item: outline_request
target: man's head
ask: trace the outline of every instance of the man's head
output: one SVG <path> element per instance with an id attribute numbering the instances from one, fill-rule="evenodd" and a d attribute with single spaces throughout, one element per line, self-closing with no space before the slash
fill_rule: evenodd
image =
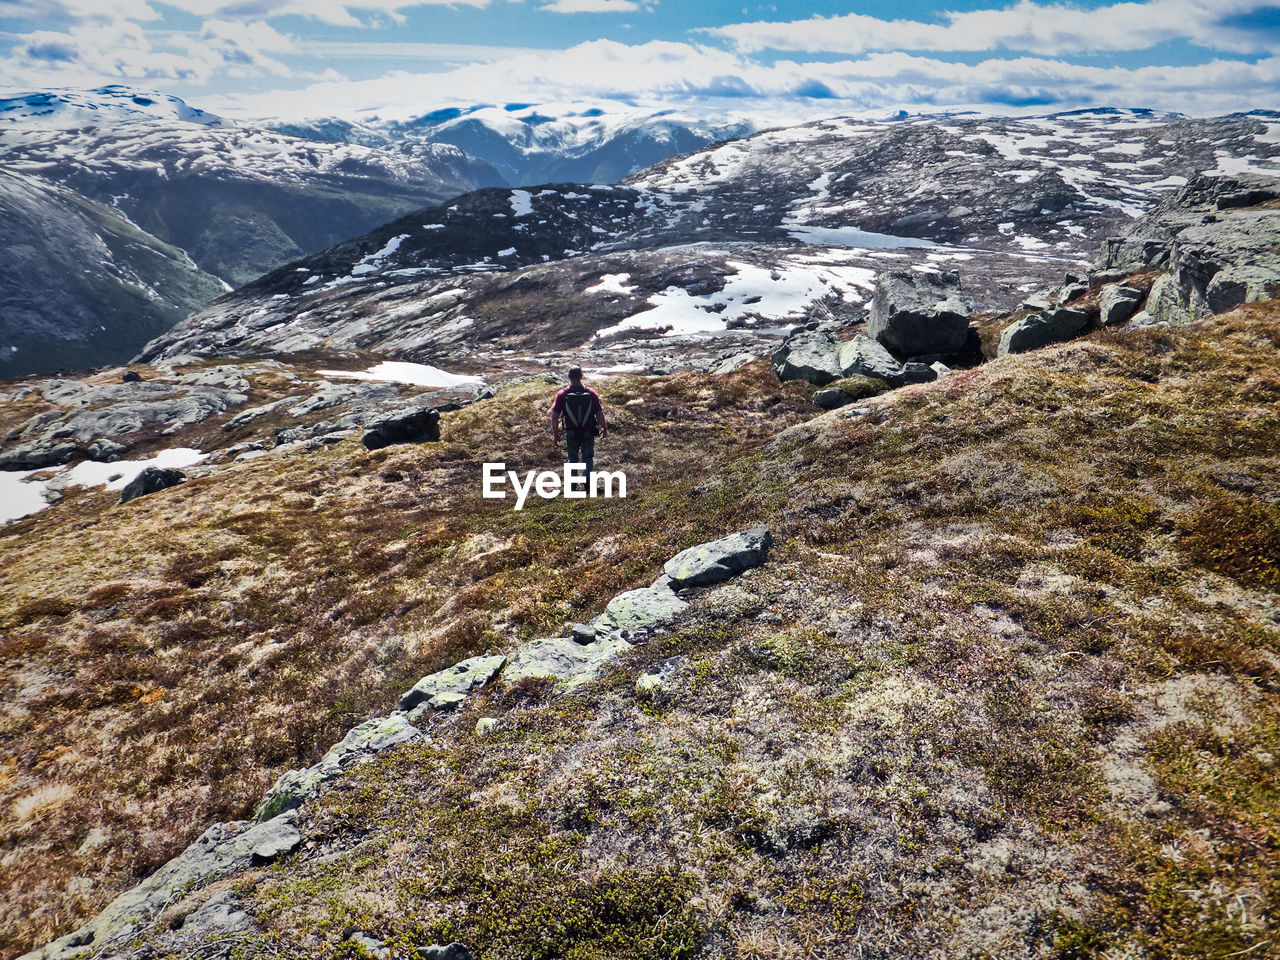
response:
<path id="1" fill-rule="evenodd" d="M 569 368 L 568 373 L 568 377 L 571 384 L 580 385 L 582 381 L 583 375 L 582 368 L 576 365 Z"/>

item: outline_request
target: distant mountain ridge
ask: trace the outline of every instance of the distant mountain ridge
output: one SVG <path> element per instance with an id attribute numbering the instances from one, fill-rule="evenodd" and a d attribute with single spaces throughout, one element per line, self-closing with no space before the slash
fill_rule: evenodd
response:
<path id="1" fill-rule="evenodd" d="M 363 123 L 331 118 L 267 122 L 271 128 L 288 135 L 369 145 L 415 144 L 425 142 L 451 144 L 496 168 L 510 184 L 518 186 L 552 182 L 612 183 L 670 157 L 704 148 L 712 143 L 749 135 L 768 125 L 760 119 L 747 117 L 706 118 L 688 111 L 642 107 L 614 101 L 595 102 L 479 104 L 442 107 L 410 119 L 375 119 Z"/>

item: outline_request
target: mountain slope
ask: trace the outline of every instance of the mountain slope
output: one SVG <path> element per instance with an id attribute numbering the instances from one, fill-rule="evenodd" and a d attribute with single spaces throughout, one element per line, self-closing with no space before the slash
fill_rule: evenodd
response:
<path id="1" fill-rule="evenodd" d="M 633 479 L 625 501 L 534 501 L 521 512 L 480 498 L 477 462 L 494 457 L 521 471 L 554 459 L 537 428 L 552 384 L 525 381 L 445 417 L 443 443 L 367 452 L 351 441 L 218 462 L 182 486 L 121 507 L 101 491 L 80 491 L 18 525 L 2 568 L 5 779 L 5 822 L 8 954 L 74 924 L 30 907 L 55 904 L 83 916 L 201 833 L 211 818 L 246 816 L 282 769 L 312 763 L 350 724 L 387 713 L 417 677 L 478 653 L 504 653 L 593 615 L 617 592 L 650 582 L 676 549 L 764 520 L 778 541 L 768 564 L 725 585 L 687 592 L 688 614 L 571 695 L 546 682 L 501 683 L 420 721 L 430 738 L 353 767 L 293 817 L 299 837 L 281 863 L 188 891 L 112 955 L 174 957 L 238 950 L 291 957 L 360 952 L 357 931 L 402 953 L 458 939 L 480 957 L 960 956 L 1103 957 L 1113 948 L 1194 958 L 1256 948 L 1275 919 L 1276 671 L 1280 653 L 1275 547 L 1280 317 L 1272 301 L 1176 330 L 1106 332 L 823 415 L 759 363 L 715 380 L 695 374 L 596 381 L 615 420 L 600 459 Z M 243 378 L 255 404 L 298 392 L 315 374 L 304 367 L 202 368 L 207 376 Z M 213 449 L 238 439 L 212 420 L 168 439 Z M 104 731 L 118 744 L 110 755 L 89 748 Z M 663 667 L 661 684 L 637 688 L 640 675 Z"/>
<path id="2" fill-rule="evenodd" d="M 128 359 L 138 347 L 225 289 L 219 280 L 199 270 L 185 254 L 142 230 L 116 210 L 35 178 L 0 170 L 0 232 L 5 236 L 5 255 L 0 264 L 0 377 L 65 368 L 85 367 Z"/>
<path id="3" fill-rule="evenodd" d="M 710 338 L 725 338 L 726 352 L 766 344 L 798 319 L 860 319 L 874 275 L 890 267 L 956 270 L 975 310 L 1002 311 L 1093 258 L 1100 242 L 1201 172 L 1280 169 L 1280 142 L 1266 117 L 1241 116 L 1202 121 L 1127 111 L 1099 112 L 1039 119 L 947 118 L 885 123 L 833 120 L 762 134 L 669 161 L 616 186 L 551 185 L 531 190 L 486 190 L 417 213 L 282 269 L 219 300 L 146 348 L 144 360 L 192 352 L 207 355 L 302 349 L 324 342 L 436 361 L 462 356 L 485 325 L 475 309 L 546 289 L 559 292 L 539 329 L 555 328 L 556 350 L 587 350 L 600 364 L 635 363 L 663 369 Z"/>
<path id="4" fill-rule="evenodd" d="M 387 149 L 303 140 L 247 125 L 236 124 L 195 109 L 177 100 L 110 87 L 95 91 L 39 93 L 0 100 L 0 156 L 10 169 L 46 177 L 117 208 L 165 241 L 186 249 L 203 269 L 236 286 L 285 262 L 361 233 L 417 207 L 503 180 L 490 166 L 468 158 L 454 147 L 421 142 L 400 144 Z"/>

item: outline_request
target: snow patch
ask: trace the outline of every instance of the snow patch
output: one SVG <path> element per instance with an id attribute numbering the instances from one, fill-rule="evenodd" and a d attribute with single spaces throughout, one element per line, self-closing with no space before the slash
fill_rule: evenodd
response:
<path id="1" fill-rule="evenodd" d="M 50 505 L 44 496 L 50 485 L 90 487 L 103 486 L 110 491 L 120 491 L 146 468 L 175 469 L 192 466 L 208 456 L 193 448 L 174 448 L 162 451 L 150 459 L 108 462 L 86 461 L 70 468 L 59 468 L 52 476 L 38 480 L 27 479 L 48 470 L 0 471 L 0 524 L 36 513 Z"/>
<path id="2" fill-rule="evenodd" d="M 483 380 L 479 377 L 452 374 L 433 366 L 408 362 L 384 361 L 364 371 L 345 371 L 323 370 L 316 371 L 323 376 L 372 381 L 394 382 L 426 387 L 445 388 L 483 386 Z"/>

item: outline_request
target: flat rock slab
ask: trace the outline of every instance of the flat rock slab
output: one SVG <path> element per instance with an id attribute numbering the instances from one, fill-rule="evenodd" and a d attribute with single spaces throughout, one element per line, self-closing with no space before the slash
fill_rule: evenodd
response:
<path id="1" fill-rule="evenodd" d="M 261 823 L 237 822 L 215 824 L 181 854 L 166 864 L 139 885 L 119 896 L 87 925 L 25 956 L 21 960 L 62 960 L 92 951 L 94 955 L 133 940 L 145 925 L 170 904 L 180 899 L 193 889 L 238 872 L 267 863 L 295 849 L 302 839 L 293 822 L 293 814 L 288 813 Z"/>
<path id="2" fill-rule="evenodd" d="M 534 640 L 514 654 L 502 674 L 502 681 L 512 684 L 527 678 L 549 679 L 555 681 L 557 688 L 565 691 L 575 689 L 592 680 L 599 672 L 601 668 L 632 648 L 631 644 L 619 638 L 607 636 L 587 644 L 581 644 L 569 638 L 549 638 Z"/>
<path id="3" fill-rule="evenodd" d="M 476 689 L 490 682 L 506 663 L 505 655 L 471 657 L 443 670 L 423 678 L 401 697 L 398 705 L 401 710 L 411 710 L 424 704 L 431 709 L 444 709 L 454 706 Z"/>
<path id="4" fill-rule="evenodd" d="M 759 526 L 689 548 L 666 562 L 664 569 L 673 589 L 710 585 L 721 582 L 764 563 L 773 540 L 767 527 Z"/>

